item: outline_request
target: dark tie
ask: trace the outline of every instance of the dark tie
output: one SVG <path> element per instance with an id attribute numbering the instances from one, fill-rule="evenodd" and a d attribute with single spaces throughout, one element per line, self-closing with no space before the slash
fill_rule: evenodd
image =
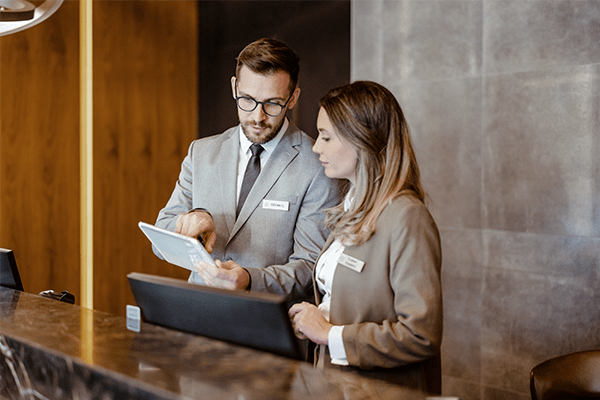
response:
<path id="1" fill-rule="evenodd" d="M 238 215 L 253 185 L 259 174 L 261 169 L 260 159 L 260 155 L 264 148 L 258 144 L 254 144 L 250 147 L 252 155 L 248 163 L 243 180 L 238 202 L 236 213 L 236 217 Z"/>

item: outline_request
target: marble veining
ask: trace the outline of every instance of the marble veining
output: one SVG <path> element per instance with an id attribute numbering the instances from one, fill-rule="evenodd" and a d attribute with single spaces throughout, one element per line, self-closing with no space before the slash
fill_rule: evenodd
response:
<path id="1" fill-rule="evenodd" d="M 124 318 L 0 287 L 0 400 L 87 399 L 245 399 L 424 399 L 426 394 L 401 387 L 334 370 L 317 370 L 310 364 L 265 352 L 143 323 L 139 332 L 129 331 Z"/>
<path id="2" fill-rule="evenodd" d="M 41 399 L 48 399 L 32 388 L 30 379 L 26 369 L 21 359 L 16 356 L 8 345 L 6 338 L 0 335 L 0 353 L 2 356 L 10 373 L 8 377 L 2 377 L 2 380 L 7 382 L 1 386 L 7 386 L 11 384 L 11 381 L 14 385 L 14 391 L 18 392 L 20 397 L 26 399 L 30 398 Z"/>

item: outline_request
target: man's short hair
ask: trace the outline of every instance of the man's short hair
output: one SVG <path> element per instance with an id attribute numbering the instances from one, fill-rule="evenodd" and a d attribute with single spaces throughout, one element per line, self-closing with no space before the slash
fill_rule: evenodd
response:
<path id="1" fill-rule="evenodd" d="M 265 75 L 281 71 L 288 73 L 290 77 L 290 92 L 294 90 L 298 84 L 299 66 L 299 56 L 283 42 L 269 38 L 262 38 L 246 46 L 240 53 L 237 58 L 236 75 L 239 79 L 239 73 L 243 65 L 256 73 Z"/>

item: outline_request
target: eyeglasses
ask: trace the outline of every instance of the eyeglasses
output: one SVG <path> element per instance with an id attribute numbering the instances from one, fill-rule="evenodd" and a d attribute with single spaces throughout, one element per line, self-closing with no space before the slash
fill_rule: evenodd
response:
<path id="1" fill-rule="evenodd" d="M 238 107 L 243 111 L 248 112 L 253 112 L 260 103 L 265 114 L 272 117 L 276 117 L 280 115 L 283 111 L 291 99 L 294 92 L 292 92 L 287 100 L 283 105 L 278 103 L 272 102 L 264 102 L 258 101 L 250 97 L 242 96 L 237 96 L 237 81 L 236 84 L 236 95 L 235 99 Z"/>

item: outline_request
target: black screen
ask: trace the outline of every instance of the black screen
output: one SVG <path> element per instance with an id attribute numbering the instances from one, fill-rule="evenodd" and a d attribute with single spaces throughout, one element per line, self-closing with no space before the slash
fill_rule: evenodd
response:
<path id="1" fill-rule="evenodd" d="M 16 261 L 12 250 L 0 249 L 0 286 L 6 287 L 17 290 L 23 291 L 23 287 L 17 267 Z"/>

